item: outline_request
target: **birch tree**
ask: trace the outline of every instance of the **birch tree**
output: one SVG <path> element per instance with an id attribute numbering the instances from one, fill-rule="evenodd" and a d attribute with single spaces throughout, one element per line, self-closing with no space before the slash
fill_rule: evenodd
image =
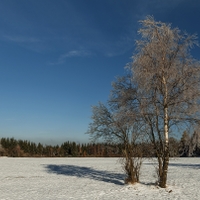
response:
<path id="1" fill-rule="evenodd" d="M 199 105 L 200 101 L 200 63 L 191 56 L 190 51 L 197 43 L 197 39 L 196 35 L 190 35 L 186 33 L 182 33 L 178 28 L 172 28 L 170 24 L 155 21 L 152 17 L 148 17 L 144 20 L 140 21 L 141 27 L 138 31 L 142 38 L 136 41 L 136 49 L 132 59 L 134 60 L 126 66 L 130 71 L 129 76 L 118 79 L 113 85 L 113 88 L 109 102 L 110 104 L 111 113 L 106 109 L 98 107 L 94 108 L 93 113 L 93 122 L 90 126 L 89 132 L 99 137 L 123 138 L 128 133 L 121 131 L 126 126 L 132 127 L 132 133 L 136 132 L 142 134 L 142 136 L 147 135 L 149 139 L 153 144 L 158 163 L 157 173 L 158 177 L 158 185 L 163 188 L 166 188 L 169 159 L 169 145 L 171 134 L 177 132 L 178 128 L 187 126 L 200 121 Z"/>
<path id="2" fill-rule="evenodd" d="M 200 82 L 200 67 L 199 62 L 190 55 L 190 51 L 193 46 L 197 44 L 196 36 L 183 33 L 177 28 L 172 28 L 170 24 L 155 21 L 152 17 L 148 17 L 139 23 L 142 25 L 138 32 L 141 36 L 141 39 L 136 41 L 136 51 L 133 56 L 133 61 L 129 66 L 132 71 L 132 80 L 137 88 L 137 96 L 140 109 L 140 116 L 149 128 L 148 133 L 152 142 L 153 142 L 158 161 L 158 181 L 160 187 L 166 187 L 167 176 L 169 160 L 169 134 L 175 130 L 174 126 L 179 126 L 185 124 L 199 122 Z"/>

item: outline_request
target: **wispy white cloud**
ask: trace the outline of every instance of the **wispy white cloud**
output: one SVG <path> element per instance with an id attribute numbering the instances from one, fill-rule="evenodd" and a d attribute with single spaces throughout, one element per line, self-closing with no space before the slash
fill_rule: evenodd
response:
<path id="1" fill-rule="evenodd" d="M 61 55 L 60 60 L 61 58 L 61 60 L 66 58 L 69 57 L 82 57 L 90 55 L 90 53 L 86 51 L 78 50 L 74 50 L 70 51 L 65 54 Z"/>
<path id="2" fill-rule="evenodd" d="M 57 65 L 65 63 L 66 59 L 72 57 L 84 57 L 89 56 L 92 54 L 88 51 L 82 50 L 72 50 L 64 54 L 60 55 L 57 62 L 51 62 L 48 64 L 53 65 Z"/>

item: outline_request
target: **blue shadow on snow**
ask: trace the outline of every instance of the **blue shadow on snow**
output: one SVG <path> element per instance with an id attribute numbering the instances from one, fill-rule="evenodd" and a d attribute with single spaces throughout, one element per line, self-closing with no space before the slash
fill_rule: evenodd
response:
<path id="1" fill-rule="evenodd" d="M 75 176 L 81 178 L 87 178 L 96 180 L 115 184 L 120 185 L 124 185 L 123 181 L 124 179 L 124 175 L 119 173 L 115 173 L 106 171 L 97 170 L 89 167 L 85 167 L 73 165 L 61 165 L 49 164 L 51 165 L 46 165 L 45 168 L 46 169 L 48 173 L 53 173 L 59 175 L 71 176 Z"/>
<path id="2" fill-rule="evenodd" d="M 185 163 L 187 164 L 183 163 L 170 163 L 169 161 L 169 166 L 178 167 L 189 168 L 196 169 L 200 169 L 200 164 L 189 164 Z M 144 163 L 144 165 L 157 165 L 157 163 Z"/>

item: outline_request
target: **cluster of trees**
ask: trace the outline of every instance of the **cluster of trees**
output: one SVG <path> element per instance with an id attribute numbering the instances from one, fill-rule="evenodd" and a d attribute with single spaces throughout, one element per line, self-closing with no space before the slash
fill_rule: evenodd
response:
<path id="1" fill-rule="evenodd" d="M 0 156 L 19 157 L 92 157 L 123 157 L 123 144 L 109 143 L 98 143 L 78 144 L 75 142 L 64 142 L 63 144 L 54 146 L 50 145 L 44 145 L 40 143 L 36 144 L 36 143 L 25 140 L 17 140 L 13 138 L 0 138 Z M 187 157 L 196 156 L 194 157 L 200 156 L 200 131 L 198 130 L 191 135 L 184 131 L 180 140 L 176 139 L 173 137 L 169 137 L 169 153 L 170 157 Z M 154 147 L 153 147 L 152 143 L 148 142 L 137 143 L 137 149 L 140 149 L 140 153 L 145 157 L 155 157 Z"/>
<path id="2" fill-rule="evenodd" d="M 179 155 L 183 157 L 189 157 L 194 156 L 192 157 L 200 156 L 200 134 L 199 130 L 195 130 L 191 137 L 185 130 L 181 138 L 179 146 Z"/>
<path id="3" fill-rule="evenodd" d="M 197 44 L 196 35 L 190 35 L 186 33 L 182 33 L 178 28 L 172 28 L 171 25 L 154 20 L 153 17 L 150 16 L 141 21 L 141 27 L 138 32 L 142 38 L 136 41 L 136 50 L 132 58 L 134 60 L 126 66 L 127 74 L 119 78 L 114 82 L 110 97 L 107 104 L 100 103 L 93 107 L 92 122 L 89 126 L 88 132 L 94 140 L 99 138 L 114 142 L 123 144 L 123 166 L 127 177 L 125 182 L 130 183 L 134 183 L 139 181 L 139 173 L 142 162 L 143 153 L 137 144 L 147 141 L 153 145 L 154 154 L 157 158 L 158 163 L 157 167 L 158 183 L 160 187 L 165 188 L 166 184 L 171 147 L 174 141 L 170 139 L 170 135 L 186 127 L 195 127 L 200 121 L 200 63 L 190 55 L 191 48 Z M 182 151 L 182 155 L 188 155 L 192 152 L 198 153 L 198 148 L 192 143 L 195 136 L 187 140 L 182 139 L 182 146 L 179 151 Z"/>
<path id="4" fill-rule="evenodd" d="M 122 154 L 122 150 L 121 145 L 116 145 L 107 143 L 89 144 L 91 143 L 85 144 L 81 144 L 81 145 L 74 142 L 64 142 L 63 144 L 54 146 L 50 145 L 44 145 L 40 143 L 36 144 L 36 143 L 25 140 L 17 140 L 13 138 L 1 138 L 0 143 L 0 156 L 21 157 L 77 157 L 75 156 L 84 157 L 88 157 L 92 156 L 99 157 L 114 157 L 121 156 Z"/>

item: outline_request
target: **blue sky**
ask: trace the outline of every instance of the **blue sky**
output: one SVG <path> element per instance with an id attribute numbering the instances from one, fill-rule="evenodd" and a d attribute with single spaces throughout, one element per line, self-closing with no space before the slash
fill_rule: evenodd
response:
<path id="1" fill-rule="evenodd" d="M 106 102 L 111 88 L 111 82 L 124 73 L 124 66 L 129 62 L 134 50 L 135 41 L 138 37 L 137 32 L 139 25 L 138 20 L 142 20 L 148 15 L 153 15 L 156 20 L 171 23 L 173 27 L 177 27 L 191 34 L 196 33 L 200 36 L 200 0 L 194 0 L 133 0 L 16 0 L 0 0 L 0 7 L 0 96 L 0 137 L 14 137 L 18 139 L 26 139 L 37 142 L 41 141 L 45 144 L 60 144 L 65 141 L 89 142 L 89 136 L 84 134 L 87 130 L 91 115 L 91 106 L 96 105 L 99 101 Z M 199 59 L 200 50 L 196 48 L 192 53 L 195 58 Z"/>

